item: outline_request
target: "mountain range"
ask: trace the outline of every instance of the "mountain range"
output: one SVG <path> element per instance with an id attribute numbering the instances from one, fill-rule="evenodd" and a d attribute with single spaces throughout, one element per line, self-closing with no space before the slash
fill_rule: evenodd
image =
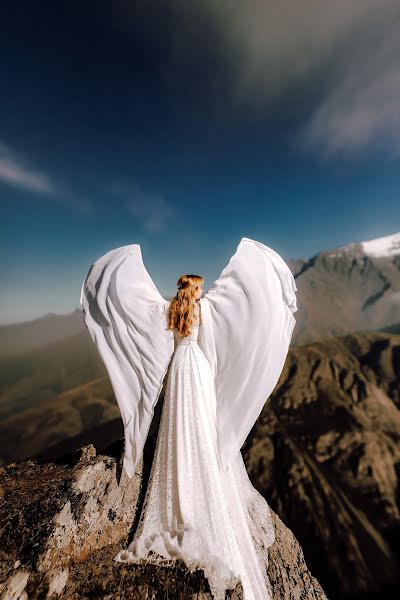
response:
<path id="1" fill-rule="evenodd" d="M 358 330 L 377 330 L 400 323 L 400 232 L 388 236 L 361 242 L 353 242 L 336 248 L 322 250 L 310 258 L 289 259 L 286 261 L 293 272 L 298 290 L 297 296 L 299 309 L 296 314 L 296 325 L 293 335 L 293 343 L 301 344 Z M 52 342 L 57 342 L 85 330 L 81 308 L 77 308 L 68 315 L 60 315 L 49 313 L 37 319 L 20 323 L 0 326 L 0 357 L 36 349 Z"/>
<path id="2" fill-rule="evenodd" d="M 347 244 L 333 249 L 321 251 L 306 260 L 288 261 L 296 280 L 298 304 L 299 309 L 296 315 L 296 324 L 293 336 L 294 344 L 302 344 L 326 338 L 344 335 L 350 332 L 365 330 L 377 330 L 400 323 L 400 232 L 392 235 L 363 242 Z"/>

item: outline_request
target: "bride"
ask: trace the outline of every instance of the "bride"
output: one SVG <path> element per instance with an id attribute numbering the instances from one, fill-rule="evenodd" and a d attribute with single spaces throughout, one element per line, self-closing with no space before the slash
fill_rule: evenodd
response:
<path id="1" fill-rule="evenodd" d="M 182 275 L 178 281 L 178 291 L 171 300 L 160 295 L 144 265 L 139 244 L 132 244 L 112 250 L 93 263 L 82 286 L 81 301 L 84 321 L 108 371 L 124 424 L 125 442 L 123 467 L 131 479 L 140 461 L 156 404 L 165 380 L 164 400 L 153 462 L 138 527 L 128 548 L 120 551 L 113 560 L 129 563 L 147 561 L 163 563 L 181 558 L 190 570 L 202 569 L 207 577 L 214 600 L 224 600 L 226 591 L 242 583 L 244 600 L 263 600 L 273 598 L 267 573 L 268 549 L 276 539 L 268 503 L 252 485 L 247 474 L 240 449 L 277 382 L 285 362 L 295 322 L 293 314 L 297 309 L 295 280 L 287 264 L 275 251 L 260 242 L 243 237 L 229 262 L 207 293 L 203 294 L 203 277 L 196 275 Z"/>

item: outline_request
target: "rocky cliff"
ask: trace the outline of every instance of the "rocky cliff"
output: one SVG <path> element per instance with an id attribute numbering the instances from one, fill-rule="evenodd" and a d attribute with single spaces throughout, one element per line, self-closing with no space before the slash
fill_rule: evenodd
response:
<path id="1" fill-rule="evenodd" d="M 291 348 L 279 382 L 251 432 L 242 451 L 253 485 L 267 498 L 270 505 L 295 534 L 304 551 L 308 564 L 330 598 L 389 598 L 399 586 L 400 556 L 400 336 L 387 333 L 364 333 Z"/>
<path id="2" fill-rule="evenodd" d="M 141 565 L 125 565 L 112 561 L 118 550 L 127 544 L 134 530 L 146 485 L 140 486 L 142 479 L 147 480 L 154 450 L 154 437 L 150 435 L 136 479 L 130 480 L 121 468 L 123 439 L 115 443 L 98 456 L 92 444 L 64 457 L 56 463 L 29 461 L 15 463 L 1 469 L 0 542 L 0 593 L 2 599 L 59 597 L 64 598 L 173 598 L 179 599 L 210 598 L 208 585 L 201 570 L 189 573 L 179 560 L 162 567 L 146 562 Z M 276 540 L 270 550 L 269 573 L 275 599 L 327 599 L 321 587 L 308 570 L 302 550 L 293 534 L 274 513 Z M 241 598 L 241 589 L 230 593 L 231 598 Z"/>

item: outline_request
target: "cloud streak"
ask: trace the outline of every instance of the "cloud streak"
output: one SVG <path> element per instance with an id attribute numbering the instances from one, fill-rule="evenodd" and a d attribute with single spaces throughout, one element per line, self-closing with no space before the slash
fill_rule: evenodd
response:
<path id="1" fill-rule="evenodd" d="M 38 195 L 43 196 L 56 202 L 59 201 L 76 211 L 88 217 L 93 217 L 94 213 L 92 203 L 86 198 L 70 189 L 68 185 L 59 183 L 55 184 L 49 176 L 25 165 L 27 161 L 18 156 L 17 153 L 4 143 L 0 141 L 0 181 L 6 184 Z"/>
<path id="2" fill-rule="evenodd" d="M 50 194 L 54 194 L 54 189 L 49 177 L 37 171 L 32 170 L 24 166 L 18 160 L 4 143 L 0 142 L 0 179 L 7 184 L 17 187 L 26 189 L 31 192 Z"/>

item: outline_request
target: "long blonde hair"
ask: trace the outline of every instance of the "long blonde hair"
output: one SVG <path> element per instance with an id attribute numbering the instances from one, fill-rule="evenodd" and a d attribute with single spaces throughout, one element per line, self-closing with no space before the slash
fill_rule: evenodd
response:
<path id="1" fill-rule="evenodd" d="M 190 327 L 193 325 L 197 301 L 196 302 L 195 293 L 197 288 L 204 283 L 204 278 L 198 275 L 190 274 L 184 274 L 177 280 L 178 291 L 171 301 L 168 311 L 168 329 L 172 330 L 176 329 L 181 336 L 185 337 L 190 335 L 191 331 Z M 200 315 L 200 324 L 201 322 L 201 313 Z"/>

